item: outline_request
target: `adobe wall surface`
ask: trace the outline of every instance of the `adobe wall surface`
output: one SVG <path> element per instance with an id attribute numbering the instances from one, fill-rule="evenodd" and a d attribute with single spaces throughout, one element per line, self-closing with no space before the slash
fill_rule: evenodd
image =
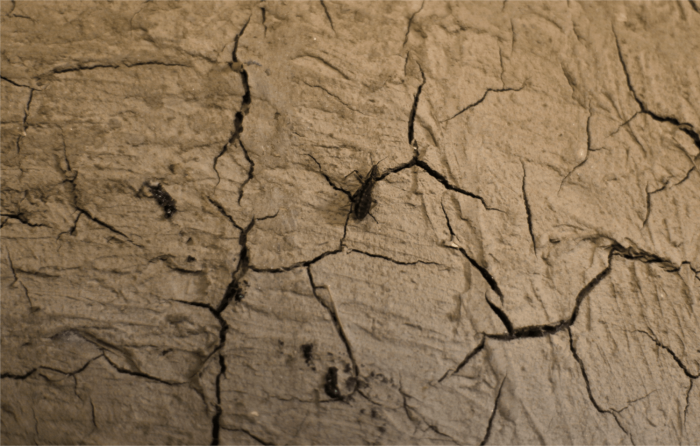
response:
<path id="1" fill-rule="evenodd" d="M 699 444 L 700 436 L 700 5 L 696 0 L 674 2 L 319 2 L 1 2 L 2 251 L 1 255 L 2 443 L 263 444 Z"/>

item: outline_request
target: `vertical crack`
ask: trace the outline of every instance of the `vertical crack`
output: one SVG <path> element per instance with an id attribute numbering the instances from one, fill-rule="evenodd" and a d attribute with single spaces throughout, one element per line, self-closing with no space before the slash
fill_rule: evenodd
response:
<path id="1" fill-rule="evenodd" d="M 417 145 L 414 134 L 414 125 L 420 96 L 422 89 L 426 82 L 426 79 L 422 68 L 418 64 L 422 78 L 422 83 L 418 87 L 409 117 L 408 130 L 408 141 L 414 148 L 417 152 Z"/>
<path id="2" fill-rule="evenodd" d="M 523 169 L 522 190 L 523 196 L 527 218 L 528 228 L 532 243 L 535 254 L 537 253 L 536 239 L 533 232 L 532 219 L 532 215 L 526 191 L 526 173 L 525 162 L 521 159 L 522 171 Z"/>
<path id="3" fill-rule="evenodd" d="M 246 228 L 242 230 L 239 239 L 241 250 L 239 257 L 239 261 L 230 284 L 226 288 L 223 298 L 216 309 L 209 307 L 210 310 L 219 322 L 221 327 L 219 335 L 220 339 L 218 350 L 219 350 L 219 363 L 220 369 L 217 375 L 215 383 L 216 404 L 215 413 L 212 420 L 212 445 L 216 445 L 220 444 L 220 432 L 221 428 L 220 419 L 223 412 L 221 402 L 221 379 L 225 374 L 227 369 L 226 364 L 225 357 L 221 351 L 224 347 L 229 326 L 222 314 L 232 301 L 239 302 L 244 298 L 244 291 L 240 285 L 240 281 L 247 272 L 249 265 L 249 253 L 247 245 L 247 235 L 254 225 L 257 219 L 253 219 Z"/>
<path id="4" fill-rule="evenodd" d="M 565 328 L 568 333 L 570 350 L 574 358 L 578 364 L 581 371 L 589 398 L 594 407 L 599 413 L 604 414 L 612 415 L 620 429 L 629 437 L 631 442 L 634 444 L 632 437 L 628 431 L 623 427 L 614 410 L 604 410 L 595 399 L 593 395 L 588 375 L 582 359 L 580 357 L 575 347 L 572 333 L 570 327 Z"/>
<path id="5" fill-rule="evenodd" d="M 345 346 L 347 353 L 352 365 L 353 377 L 353 387 L 351 392 L 344 398 L 347 398 L 353 394 L 358 388 L 359 382 L 359 367 L 355 358 L 354 355 L 351 344 L 340 321 L 336 307 L 329 290 L 327 286 L 317 286 L 315 282 L 309 265 L 306 268 L 314 296 L 328 311 L 332 319 L 337 332 Z M 325 288 L 329 295 L 330 302 L 328 303 L 317 294 L 317 288 Z"/>
<path id="6" fill-rule="evenodd" d="M 498 403 L 501 395 L 502 389 L 506 379 L 507 379 L 507 374 L 501 382 L 496 396 L 492 413 L 488 420 L 487 429 L 484 437 L 479 446 L 484 446 L 487 442 L 490 436 L 494 418 L 497 413 Z"/>
<path id="7" fill-rule="evenodd" d="M 16 143 L 17 154 L 19 154 L 21 150 L 20 146 L 20 142 L 22 138 L 26 136 L 26 131 L 28 128 L 27 122 L 29 111 L 33 97 L 33 94 L 36 89 L 30 88 L 29 98 L 24 108 L 24 114 L 22 124 L 22 133 L 18 137 Z"/>
<path id="8" fill-rule="evenodd" d="M 336 33 L 331 16 L 330 15 L 324 0 L 320 0 L 320 2 L 325 12 L 325 14 L 334 33 Z"/>
<path id="9" fill-rule="evenodd" d="M 419 9 L 411 15 L 408 21 L 408 23 L 405 35 L 403 45 L 401 46 L 405 47 L 406 46 L 414 17 L 422 10 L 424 6 L 425 0 L 423 0 Z"/>
<path id="10" fill-rule="evenodd" d="M 248 114 L 252 100 L 248 78 L 248 74 L 243 65 L 239 60 L 237 54 L 238 46 L 240 39 L 250 22 L 252 14 L 235 37 L 234 42 L 234 47 L 232 53 L 232 61 L 230 65 L 232 69 L 239 72 L 244 89 L 244 94 L 242 98 L 240 109 L 234 116 L 233 129 L 231 136 L 218 155 L 214 158 L 213 167 L 217 175 L 217 186 L 220 181 L 220 175 L 217 169 L 218 160 L 227 152 L 228 148 L 233 146 L 237 141 L 243 147 L 239 137 L 243 131 L 243 123 L 244 117 Z M 252 176 L 252 163 L 244 147 L 244 152 L 247 160 L 251 163 L 248 181 Z M 239 193 L 239 203 L 242 193 L 242 189 Z"/>

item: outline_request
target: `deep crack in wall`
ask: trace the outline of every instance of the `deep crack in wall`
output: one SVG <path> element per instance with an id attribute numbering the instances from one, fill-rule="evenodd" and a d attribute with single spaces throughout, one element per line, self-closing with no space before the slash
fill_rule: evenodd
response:
<path id="1" fill-rule="evenodd" d="M 1 2 L 2 283 L 2 443 L 315 444 L 700 443 L 700 435 L 700 61 L 700 15 L 697 2 L 318 2 Z"/>

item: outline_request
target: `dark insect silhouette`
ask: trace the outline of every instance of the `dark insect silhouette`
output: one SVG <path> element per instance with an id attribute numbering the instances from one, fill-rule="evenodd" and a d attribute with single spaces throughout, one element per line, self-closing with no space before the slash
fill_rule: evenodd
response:
<path id="1" fill-rule="evenodd" d="M 361 185 L 359 189 L 351 196 L 352 206 L 352 212 L 355 219 L 360 220 L 364 219 L 368 215 L 370 215 L 370 209 L 374 201 L 372 197 L 373 188 L 379 176 L 378 163 L 373 165 L 369 172 L 364 179 L 360 179 Z"/>
<path id="2" fill-rule="evenodd" d="M 324 387 L 325 392 L 330 398 L 335 399 L 340 399 L 341 395 L 337 385 L 337 378 L 338 380 L 337 371 L 338 371 L 336 367 L 330 367 L 327 371 L 325 378 L 325 382 Z"/>
<path id="3" fill-rule="evenodd" d="M 320 172 L 334 189 L 339 190 L 347 194 L 351 202 L 351 212 L 356 220 L 362 220 L 368 215 L 375 219 L 370 213 L 371 207 L 375 202 L 372 196 L 373 189 L 376 183 L 380 178 L 378 166 L 383 159 L 373 165 L 369 172 L 363 179 L 357 171 L 352 171 L 346 177 L 354 173 L 361 185 L 353 194 L 335 185 L 331 179 L 324 173 L 320 164 L 313 156 L 306 154 L 319 166 Z"/>

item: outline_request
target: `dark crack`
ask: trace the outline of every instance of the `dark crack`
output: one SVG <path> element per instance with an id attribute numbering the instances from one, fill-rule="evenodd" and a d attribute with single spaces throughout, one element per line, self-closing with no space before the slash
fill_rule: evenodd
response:
<path id="1" fill-rule="evenodd" d="M 520 88 L 514 89 L 515 88 L 493 89 L 487 89 L 481 98 L 474 103 L 469 105 L 462 109 L 452 116 L 440 122 L 442 123 L 447 122 L 457 117 L 467 111 L 481 104 L 485 100 L 489 93 L 493 92 L 493 93 L 513 91 L 520 91 L 524 88 L 525 84 L 523 84 Z"/>
<path id="2" fill-rule="evenodd" d="M 589 399 L 597 411 L 602 414 L 612 415 L 620 429 L 629 437 L 633 444 L 632 437 L 628 431 L 623 427 L 614 410 L 604 410 L 595 399 L 593 395 L 589 378 L 584 364 L 575 347 L 572 334 L 570 328 L 566 327 L 568 333 L 570 350 L 574 358 L 579 365 L 584 381 Z"/>
<path id="3" fill-rule="evenodd" d="M 110 64 L 94 64 L 96 65 L 75 66 L 71 67 L 55 68 L 51 71 L 54 74 L 61 74 L 71 72 L 84 71 L 98 69 L 103 68 L 107 68 L 116 69 L 120 67 L 120 65 Z"/>
<path id="4" fill-rule="evenodd" d="M 16 143 L 16 149 L 18 155 L 21 150 L 20 145 L 21 139 L 26 135 L 26 131 L 28 128 L 27 121 L 32 100 L 35 89 L 30 88 L 29 97 L 27 103 L 24 108 L 24 114 L 22 122 L 22 133 L 18 137 Z"/>
<path id="5" fill-rule="evenodd" d="M 490 436 L 493 423 L 493 421 L 495 418 L 496 413 L 497 415 L 498 403 L 501 395 L 502 389 L 506 379 L 507 379 L 507 374 L 501 382 L 494 402 L 494 406 L 492 410 L 491 416 L 489 418 L 485 435 L 483 439 L 480 443 L 481 446 L 484 446 L 487 442 Z"/>
<path id="6" fill-rule="evenodd" d="M 422 83 L 418 86 L 417 91 L 414 97 L 412 108 L 409 115 L 408 130 L 408 141 L 411 146 L 417 151 L 417 143 L 415 139 L 414 129 L 415 123 L 415 119 L 422 89 L 426 82 L 426 78 L 422 68 L 418 65 L 421 75 L 422 79 Z"/>
<path id="7" fill-rule="evenodd" d="M 407 43 L 412 24 L 415 16 L 422 10 L 424 6 L 425 0 L 423 0 L 419 9 L 410 16 L 404 38 L 403 45 L 401 46 L 405 47 Z"/>
<path id="8" fill-rule="evenodd" d="M 635 330 L 635 332 L 639 332 L 647 336 L 654 342 L 657 347 L 662 349 L 668 353 L 682 370 L 687 377 L 691 379 L 696 379 L 700 377 L 700 373 L 696 375 L 692 374 L 688 368 L 676 354 L 668 347 L 660 342 L 656 336 L 643 330 Z"/>
<path id="9" fill-rule="evenodd" d="M 527 218 L 528 229 L 530 234 L 534 252 L 537 253 L 537 249 L 536 240 L 533 232 L 532 217 L 531 209 L 527 195 L 526 188 L 526 172 L 525 163 L 522 159 L 521 161 L 523 172 L 522 186 L 522 190 L 524 202 Z"/>
<path id="10" fill-rule="evenodd" d="M 319 172 L 325 179 L 330 186 L 335 190 L 343 193 L 347 195 L 351 202 L 354 194 L 336 185 L 330 178 L 323 170 L 321 165 L 311 154 L 307 154 L 317 165 L 319 168 Z"/>
<path id="11" fill-rule="evenodd" d="M 623 69 L 628 87 L 635 100 L 640 108 L 641 112 L 649 116 L 659 122 L 667 122 L 672 124 L 688 135 L 694 142 L 697 148 L 700 149 L 700 135 L 694 130 L 692 124 L 681 122 L 677 119 L 672 117 L 665 117 L 657 114 L 648 109 L 633 87 L 629 71 L 626 63 L 623 57 L 620 42 L 614 27 L 612 30 L 615 37 L 618 55 L 620 61 Z"/>
<path id="12" fill-rule="evenodd" d="M 407 265 L 411 266 L 419 264 L 428 265 L 442 265 L 439 263 L 419 260 L 412 262 L 404 262 L 396 260 L 388 256 L 378 254 L 370 253 L 359 250 L 353 249 L 349 249 L 348 252 L 354 252 L 365 255 L 369 257 L 377 258 L 385 260 L 393 263 L 399 265 Z"/>
<path id="13" fill-rule="evenodd" d="M 36 368 L 31 369 L 31 370 L 24 374 L 20 375 L 8 373 L 3 373 L 0 377 L 2 379 L 24 380 L 28 378 L 36 372 L 39 370 Z"/>
<path id="14" fill-rule="evenodd" d="M 121 367 L 110 360 L 107 355 L 102 355 L 109 364 L 119 373 L 138 377 L 147 379 L 156 382 L 170 386 L 179 385 L 180 383 L 163 380 L 159 378 L 152 376 L 142 372 L 130 370 L 125 368 Z"/>
<path id="15" fill-rule="evenodd" d="M 442 382 L 446 379 L 456 374 L 461 370 L 468 364 L 470 360 L 483 350 L 485 346 L 486 337 L 482 337 L 480 343 L 470 352 L 466 356 L 457 366 L 454 371 L 449 371 L 445 373 L 442 377 L 438 379 L 438 383 Z"/>
<path id="16" fill-rule="evenodd" d="M 243 194 L 244 188 L 253 177 L 254 170 L 255 164 L 250 157 L 248 152 L 243 143 L 239 139 L 239 144 L 243 151 L 244 156 L 249 164 L 249 168 L 246 179 L 244 181 L 241 185 L 239 190 L 237 202 L 240 204 Z"/>
<path id="17" fill-rule="evenodd" d="M 221 204 L 209 197 L 207 197 L 208 201 L 217 208 L 218 211 L 225 217 L 226 217 L 235 228 L 241 231 L 243 230 L 243 227 L 237 224 L 233 218 L 228 214 Z"/>
<path id="18" fill-rule="evenodd" d="M 327 310 L 333 321 L 334 326 L 345 347 L 352 366 L 353 378 L 352 382 L 353 386 L 349 394 L 344 397 L 339 396 L 336 398 L 329 394 L 328 389 L 325 392 L 335 399 L 341 399 L 346 400 L 352 396 L 358 389 L 360 372 L 359 367 L 355 358 L 351 344 L 347 335 L 340 321 L 335 303 L 329 289 L 325 287 L 316 286 L 310 266 L 306 266 L 307 272 L 314 296 L 321 305 Z M 330 302 L 326 303 L 317 293 L 318 288 L 325 288 L 328 293 Z"/>
<path id="19" fill-rule="evenodd" d="M 422 160 L 414 159 L 413 165 L 415 165 L 421 168 L 432 177 L 442 184 L 446 189 L 451 190 L 478 200 L 480 201 L 486 210 L 492 211 L 496 211 L 504 213 L 504 211 L 496 208 L 492 208 L 487 205 L 483 197 L 465 190 L 456 186 L 451 185 L 445 176 L 435 170 Z"/>
<path id="20" fill-rule="evenodd" d="M 684 410 L 684 418 L 683 425 L 685 426 L 687 423 L 687 416 L 688 410 L 690 406 L 690 395 L 692 391 L 695 382 L 694 378 L 690 380 L 690 385 L 686 394 L 686 404 Z"/>
<path id="21" fill-rule="evenodd" d="M 252 100 L 248 78 L 248 74 L 244 67 L 238 58 L 237 53 L 239 41 L 251 20 L 252 14 L 243 26 L 239 33 L 235 36 L 234 43 L 234 47 L 232 51 L 232 61 L 230 65 L 232 69 L 240 74 L 242 83 L 244 88 L 244 94 L 242 98 L 240 110 L 234 115 L 233 130 L 229 139 L 220 152 L 213 160 L 213 168 L 217 175 L 217 186 L 220 181 L 220 175 L 217 169 L 218 160 L 227 152 L 228 148 L 234 146 L 237 141 L 240 144 L 244 151 L 246 159 L 251 163 L 248 177 L 239 190 L 239 203 L 243 193 L 243 186 L 252 178 L 253 164 L 248 155 L 240 139 L 243 129 L 243 123 L 244 117 L 248 114 Z"/>
<path id="22" fill-rule="evenodd" d="M 48 227 L 47 225 L 41 224 L 31 223 L 28 219 L 24 213 L 20 212 L 21 213 L 13 214 L 0 214 L 0 217 L 3 217 L 8 219 L 12 219 L 20 221 L 23 224 L 32 227 Z"/>
<path id="23" fill-rule="evenodd" d="M 336 33 L 331 16 L 330 15 L 324 0 L 320 0 L 320 2 L 324 10 L 326 16 L 331 27 L 334 32 L 335 33 Z"/>
<path id="24" fill-rule="evenodd" d="M 647 201 L 646 205 L 647 205 L 646 213 L 645 217 L 643 221 L 642 228 L 645 228 L 651 213 L 651 195 L 667 190 L 671 182 L 671 179 L 668 179 L 661 188 L 658 189 L 651 192 L 646 192 Z M 693 165 L 686 174 L 682 180 L 670 187 L 674 187 L 679 185 L 687 180 L 690 176 L 692 172 L 697 168 Z"/>
<path id="25" fill-rule="evenodd" d="M 130 243 L 141 248 L 144 246 L 134 243 L 128 236 L 107 223 L 95 217 L 87 211 L 79 207 L 75 207 L 79 212 L 87 217 L 94 222 L 116 234 L 120 235 L 124 238 Z M 72 229 L 71 234 L 74 232 L 74 228 Z M 79 214 L 78 218 L 81 216 Z M 76 223 L 77 225 L 77 218 Z"/>

